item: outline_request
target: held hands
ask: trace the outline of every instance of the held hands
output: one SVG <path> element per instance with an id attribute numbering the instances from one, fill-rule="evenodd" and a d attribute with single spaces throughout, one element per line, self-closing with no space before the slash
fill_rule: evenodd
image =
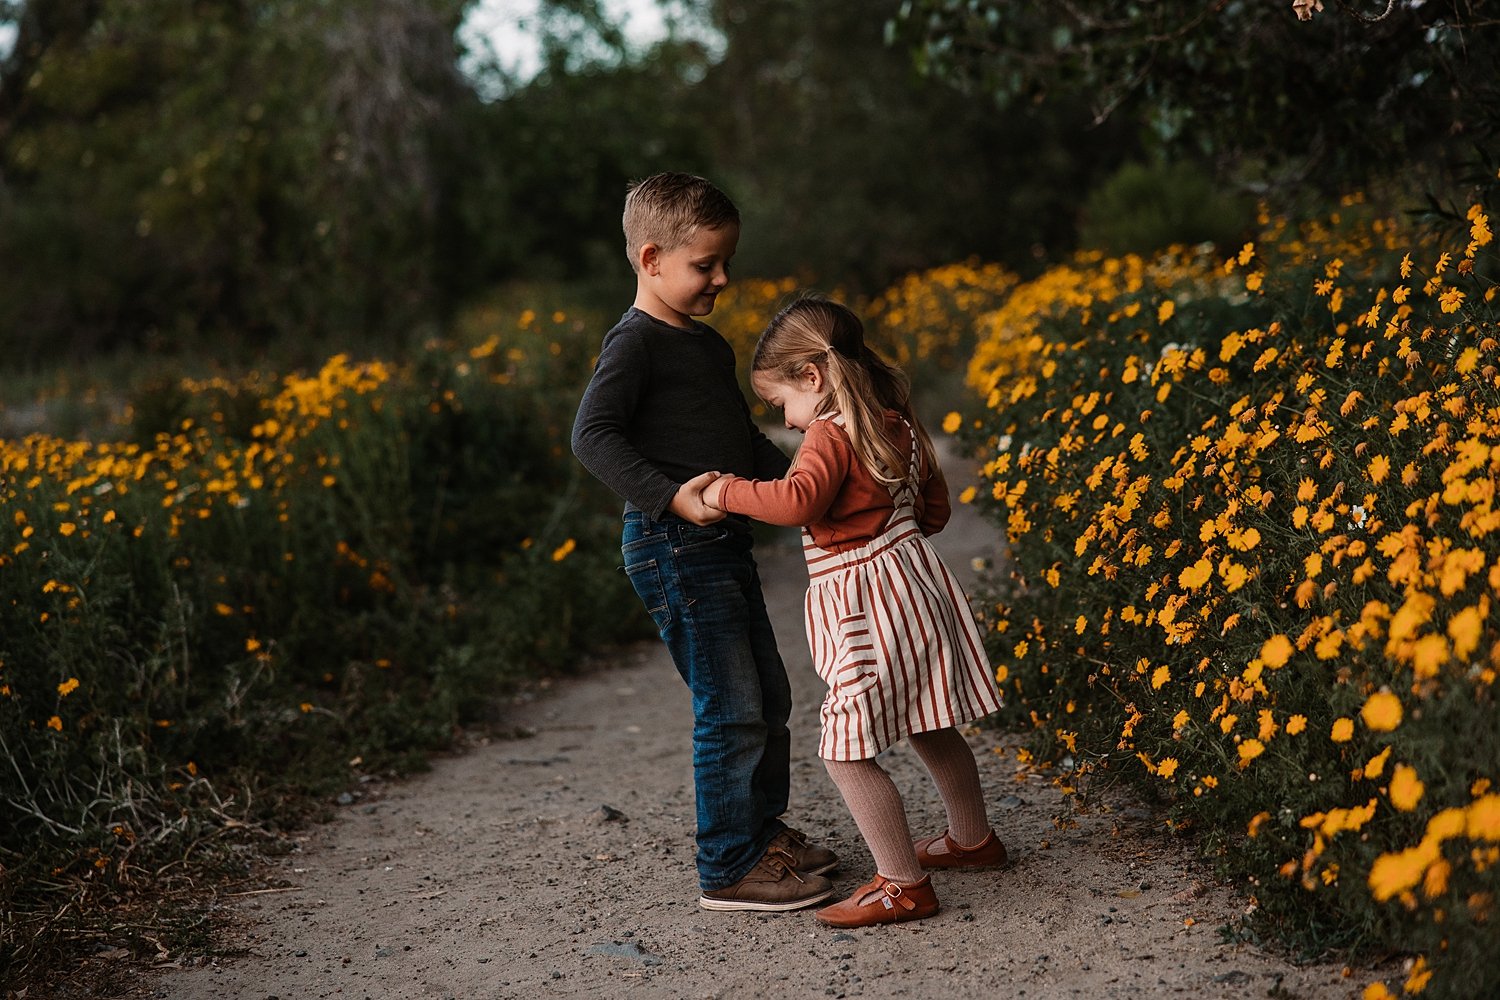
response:
<path id="1" fill-rule="evenodd" d="M 719 477 L 719 472 L 709 471 L 701 474 L 682 484 L 669 505 L 669 511 L 695 524 L 706 525 L 724 518 L 725 512 L 710 506 L 704 502 L 704 493 Z M 720 490 L 715 488 L 715 500 Z"/>
<path id="2" fill-rule="evenodd" d="M 702 490 L 701 499 L 705 505 L 715 510 L 723 512 L 722 495 L 727 479 L 719 475 Z"/>

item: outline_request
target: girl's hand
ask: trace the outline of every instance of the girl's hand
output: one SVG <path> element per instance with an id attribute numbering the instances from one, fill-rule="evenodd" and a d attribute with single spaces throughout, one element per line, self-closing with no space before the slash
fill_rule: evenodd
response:
<path id="1" fill-rule="evenodd" d="M 704 504 L 709 507 L 722 512 L 724 509 L 721 501 L 725 480 L 722 476 L 710 483 L 702 492 L 702 499 Z"/>
<path id="2" fill-rule="evenodd" d="M 703 502 L 703 490 L 719 476 L 719 472 L 711 471 L 701 474 L 682 484 L 669 505 L 669 511 L 695 524 L 706 525 L 722 519 L 725 515 L 723 511 L 711 508 Z"/>

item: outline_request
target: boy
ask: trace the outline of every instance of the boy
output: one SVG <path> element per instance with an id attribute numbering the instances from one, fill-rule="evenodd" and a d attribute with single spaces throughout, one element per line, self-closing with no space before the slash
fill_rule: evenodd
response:
<path id="1" fill-rule="evenodd" d="M 638 183 L 627 194 L 623 223 L 627 253 L 638 280 L 634 304 L 604 338 L 596 368 L 579 406 L 572 437 L 573 451 L 585 467 L 626 501 L 622 547 L 626 571 L 692 694 L 700 906 L 714 910 L 792 910 L 821 901 L 833 893 L 825 873 L 838 865 L 833 852 L 812 845 L 780 820 L 788 801 L 790 688 L 764 603 L 747 520 L 707 508 L 701 490 L 719 469 L 754 478 L 780 478 L 790 462 L 756 427 L 736 381 L 733 349 L 713 328 L 693 318 L 711 313 L 715 297 L 728 283 L 728 267 L 739 237 L 739 213 L 727 196 L 701 177 L 665 172 Z"/>

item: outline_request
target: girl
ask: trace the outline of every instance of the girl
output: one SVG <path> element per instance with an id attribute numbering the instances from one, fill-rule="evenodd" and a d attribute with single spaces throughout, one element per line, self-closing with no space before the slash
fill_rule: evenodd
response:
<path id="1" fill-rule="evenodd" d="M 1000 866 L 1007 854 L 989 825 L 973 754 L 955 726 L 998 710 L 1000 699 L 979 633 L 960 586 L 925 537 L 943 528 L 951 514 L 946 483 L 936 463 L 931 440 L 912 412 L 906 376 L 865 346 L 862 323 L 850 310 L 831 301 L 807 297 L 781 310 L 761 336 L 752 361 L 751 387 L 769 406 L 782 408 L 787 426 L 806 433 L 787 478 L 771 481 L 722 476 L 705 488 L 705 504 L 774 524 L 801 526 L 810 578 L 805 617 L 815 668 L 830 688 L 823 705 L 819 752 L 874 856 L 878 874 L 846 900 L 815 913 L 824 925 L 854 927 L 916 919 L 937 913 L 939 903 L 923 868 Z M 947 811 L 948 831 L 913 843 L 900 793 L 875 756 L 903 738 L 908 739 L 933 777 Z"/>

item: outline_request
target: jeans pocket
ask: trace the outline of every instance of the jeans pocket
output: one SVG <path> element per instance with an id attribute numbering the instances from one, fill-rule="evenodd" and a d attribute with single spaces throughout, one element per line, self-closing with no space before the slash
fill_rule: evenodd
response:
<path id="1" fill-rule="evenodd" d="M 624 567 L 633 587 L 646 608 L 659 632 L 664 634 L 672 621 L 672 613 L 661 577 L 657 560 L 652 559 L 647 561 L 628 565 Z"/>
<path id="2" fill-rule="evenodd" d="M 679 554 L 703 546 L 723 541 L 728 538 L 730 533 L 727 529 L 717 525 L 695 525 L 690 524 L 682 526 L 679 530 L 679 543 L 674 550 Z"/>

